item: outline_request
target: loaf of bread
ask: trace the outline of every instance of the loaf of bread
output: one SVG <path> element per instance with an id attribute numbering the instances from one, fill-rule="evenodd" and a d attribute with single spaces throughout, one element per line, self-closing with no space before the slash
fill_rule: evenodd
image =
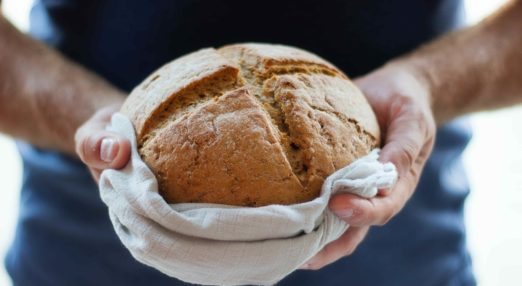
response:
<path id="1" fill-rule="evenodd" d="M 197 202 L 226 204 L 240 206 L 262 206 L 272 204 L 293 204 L 311 200 L 318 196 L 324 179 L 336 170 L 365 155 L 380 144 L 379 128 L 374 114 L 364 96 L 344 74 L 333 65 L 311 53 L 288 46 L 249 43 L 226 46 L 218 49 L 209 48 L 200 50 L 177 59 L 160 68 L 133 90 L 120 111 L 130 118 L 135 128 L 139 153 L 158 179 L 160 193 L 168 203 Z"/>

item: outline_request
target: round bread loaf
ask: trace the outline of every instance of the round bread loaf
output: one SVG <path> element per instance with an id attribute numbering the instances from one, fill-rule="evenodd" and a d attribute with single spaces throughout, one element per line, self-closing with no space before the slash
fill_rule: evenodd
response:
<path id="1" fill-rule="evenodd" d="M 314 54 L 288 46 L 249 43 L 226 46 L 218 49 L 209 48 L 200 50 L 177 59 L 160 68 L 132 91 L 121 111 L 131 119 L 135 128 L 139 154 L 157 177 L 161 194 L 168 203 L 197 202 L 226 204 L 240 206 L 262 206 L 272 204 L 293 204 L 311 200 L 318 196 L 324 179 L 336 170 L 367 154 L 380 143 L 379 128 L 374 114 L 364 96 L 339 69 Z"/>

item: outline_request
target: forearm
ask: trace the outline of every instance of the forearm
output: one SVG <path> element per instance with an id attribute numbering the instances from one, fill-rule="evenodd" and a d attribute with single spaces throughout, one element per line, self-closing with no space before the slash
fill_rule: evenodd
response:
<path id="1" fill-rule="evenodd" d="M 104 106 L 124 101 L 122 93 L 100 78 L 66 59 L 37 41 L 31 39 L 20 32 L 0 15 L 0 131 L 22 139 L 41 147 L 55 149 L 74 154 L 74 134 L 77 128 L 98 109 Z"/>
<path id="2" fill-rule="evenodd" d="M 471 112 L 507 106 L 522 102 L 522 1 L 512 1 L 510 4 L 477 25 L 451 34 L 435 41 L 391 63 L 405 65 L 416 71 L 427 85 L 432 96 L 432 102 L 434 115 L 439 125 L 455 117 Z"/>

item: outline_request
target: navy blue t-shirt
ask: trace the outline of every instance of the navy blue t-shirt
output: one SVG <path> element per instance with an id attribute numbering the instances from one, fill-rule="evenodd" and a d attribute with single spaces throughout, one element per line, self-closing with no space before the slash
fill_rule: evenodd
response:
<path id="1" fill-rule="evenodd" d="M 203 47 L 250 41 L 280 43 L 304 48 L 322 56 L 353 77 L 363 74 L 439 35 L 458 26 L 461 13 L 461 1 L 443 0 L 268 0 L 262 1 L 226 0 L 221 1 L 201 0 L 38 0 L 31 13 L 31 35 L 55 48 L 71 59 L 102 76 L 121 89 L 129 91 L 151 72 L 166 62 L 186 53 Z M 86 168 L 78 161 L 65 155 L 19 143 L 24 169 L 20 206 L 20 215 L 15 239 L 6 259 L 6 265 L 15 285 L 126 285 L 180 285 L 184 284 L 134 260 L 117 238 L 109 220 L 107 207 L 101 202 L 97 188 Z M 463 202 L 469 190 L 460 157 L 471 135 L 465 121 L 451 123 L 439 129 L 435 150 L 428 161 L 416 192 L 402 212 L 384 227 L 374 227 L 354 254 L 318 271 L 297 271 L 282 281 L 279 285 L 474 285 L 470 259 L 466 249 L 463 219 Z"/>

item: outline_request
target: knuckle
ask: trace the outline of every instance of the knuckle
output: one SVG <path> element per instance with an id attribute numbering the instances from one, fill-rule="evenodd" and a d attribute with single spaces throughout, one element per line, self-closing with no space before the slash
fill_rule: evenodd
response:
<path id="1" fill-rule="evenodd" d="M 398 163 L 408 169 L 411 167 L 414 161 L 414 148 L 415 148 L 412 143 L 408 143 L 410 144 L 405 144 L 398 149 L 397 151 L 397 155 Z"/>
<path id="2" fill-rule="evenodd" d="M 419 178 L 422 171 L 417 168 L 413 168 L 409 170 L 409 178 Z M 425 163 L 423 162 L 422 161 L 420 157 L 417 161 L 416 159 L 416 164 L 418 164 L 419 165 Z"/>
<path id="3" fill-rule="evenodd" d="M 436 124 L 434 119 L 431 113 L 422 111 L 421 112 L 418 119 L 416 120 L 421 123 L 420 126 L 420 130 L 424 136 L 425 140 L 428 140 L 434 136 L 436 132 Z"/>
<path id="4" fill-rule="evenodd" d="M 374 219 L 374 214 L 370 211 L 364 210 L 366 209 L 353 208 L 353 213 L 351 217 L 349 218 L 349 222 L 353 225 L 361 225 L 366 224 Z"/>
<path id="5" fill-rule="evenodd" d="M 390 107 L 391 114 L 395 116 L 400 114 L 406 110 L 408 110 L 414 105 L 414 101 L 415 101 L 412 97 L 405 95 L 401 93 L 393 93 L 391 96 L 392 103 Z"/>
<path id="6" fill-rule="evenodd" d="M 392 94 L 392 98 L 398 105 L 403 106 L 409 106 L 413 105 L 415 101 L 413 97 L 401 91 L 397 92 L 395 92 Z"/>

